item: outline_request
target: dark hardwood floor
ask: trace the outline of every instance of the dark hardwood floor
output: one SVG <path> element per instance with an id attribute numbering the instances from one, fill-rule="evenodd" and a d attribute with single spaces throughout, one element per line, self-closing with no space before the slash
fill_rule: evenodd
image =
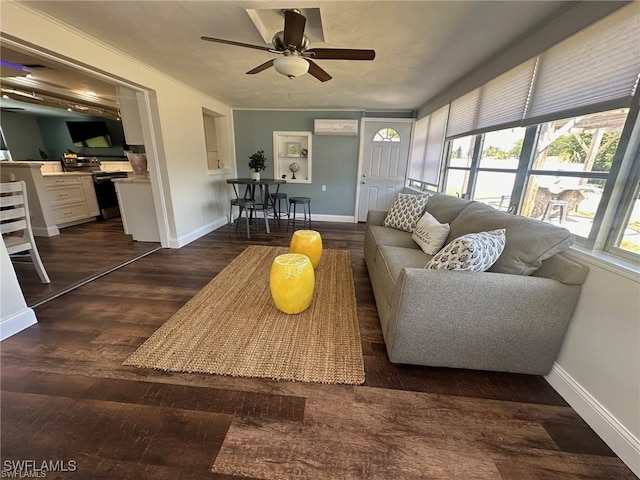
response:
<path id="1" fill-rule="evenodd" d="M 1 468 L 6 469 L 8 460 L 62 461 L 58 467 L 74 462 L 75 471 L 49 473 L 46 478 L 83 479 L 376 479 L 603 479 L 631 479 L 635 476 L 541 377 L 390 364 L 387 358 L 362 251 L 364 225 L 315 222 L 313 228 L 321 232 L 325 248 L 351 250 L 367 379 L 363 386 L 327 385 L 156 371 L 122 366 L 122 362 L 150 335 L 249 244 L 242 232 L 229 234 L 224 227 L 179 250 L 160 250 L 35 308 L 39 323 L 1 343 Z M 252 233 L 251 244 L 288 245 L 290 233 L 274 227 L 272 234 Z"/>
<path id="2" fill-rule="evenodd" d="M 159 248 L 160 244 L 153 242 L 135 242 L 130 235 L 125 234 L 120 216 L 106 220 L 86 223 L 61 229 L 60 234 L 53 237 L 35 237 L 39 252 L 51 281 L 49 284 L 42 284 L 30 260 L 13 263 L 22 290 L 28 305 L 35 306 L 71 288 L 140 256 Z"/>

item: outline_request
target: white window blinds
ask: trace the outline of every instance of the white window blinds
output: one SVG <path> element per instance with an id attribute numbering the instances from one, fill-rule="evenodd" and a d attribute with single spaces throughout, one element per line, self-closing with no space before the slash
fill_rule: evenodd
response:
<path id="1" fill-rule="evenodd" d="M 640 71 L 640 3 L 634 2 L 549 49 L 540 56 L 538 70 L 532 91 L 531 104 L 526 114 L 528 119 L 552 116 L 558 118 L 558 113 L 592 113 L 593 109 L 588 106 L 598 106 L 598 110 L 627 106 L 636 88 Z"/>
<path id="2" fill-rule="evenodd" d="M 451 102 L 449 117 L 446 133 L 447 138 L 470 132 L 475 129 L 479 106 L 481 89 L 479 88 L 462 96 Z"/>
<path id="3" fill-rule="evenodd" d="M 425 155 L 430 116 L 425 116 L 416 121 L 414 128 L 414 132 L 412 140 L 412 145 L 411 154 L 408 177 L 414 180 L 421 180 Z"/>
<path id="4" fill-rule="evenodd" d="M 430 114 L 431 119 L 430 121 L 425 152 L 424 168 L 422 174 L 422 181 L 434 185 L 438 185 L 440 177 L 441 167 L 447 122 L 448 112 L 449 108 L 446 106 Z"/>
<path id="5" fill-rule="evenodd" d="M 477 130 L 489 127 L 518 125 L 524 117 L 537 58 L 533 58 L 489 82 L 482 87 L 480 103 L 477 122 L 475 127 Z"/>

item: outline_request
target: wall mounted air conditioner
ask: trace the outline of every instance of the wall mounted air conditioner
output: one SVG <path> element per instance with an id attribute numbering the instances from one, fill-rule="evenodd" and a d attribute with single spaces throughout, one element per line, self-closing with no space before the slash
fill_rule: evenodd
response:
<path id="1" fill-rule="evenodd" d="M 358 132 L 358 120 L 328 119 L 314 119 L 314 133 L 317 135 L 333 135 L 356 136 Z"/>

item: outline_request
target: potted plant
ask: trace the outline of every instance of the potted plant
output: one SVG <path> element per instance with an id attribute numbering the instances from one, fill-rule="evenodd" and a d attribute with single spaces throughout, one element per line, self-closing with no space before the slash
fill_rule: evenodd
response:
<path id="1" fill-rule="evenodd" d="M 252 180 L 260 180 L 260 171 L 266 170 L 266 163 L 267 159 L 265 155 L 263 150 L 259 150 L 248 158 L 250 159 L 248 165 L 252 172 Z"/>

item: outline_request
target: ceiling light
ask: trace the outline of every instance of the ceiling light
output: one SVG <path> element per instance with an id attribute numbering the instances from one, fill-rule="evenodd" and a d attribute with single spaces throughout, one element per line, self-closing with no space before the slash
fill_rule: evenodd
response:
<path id="1" fill-rule="evenodd" d="M 290 78 L 294 78 L 298 76 L 303 75 L 309 70 L 309 63 L 302 58 L 296 55 L 287 55 L 275 59 L 273 63 L 274 68 L 280 73 Z"/>

